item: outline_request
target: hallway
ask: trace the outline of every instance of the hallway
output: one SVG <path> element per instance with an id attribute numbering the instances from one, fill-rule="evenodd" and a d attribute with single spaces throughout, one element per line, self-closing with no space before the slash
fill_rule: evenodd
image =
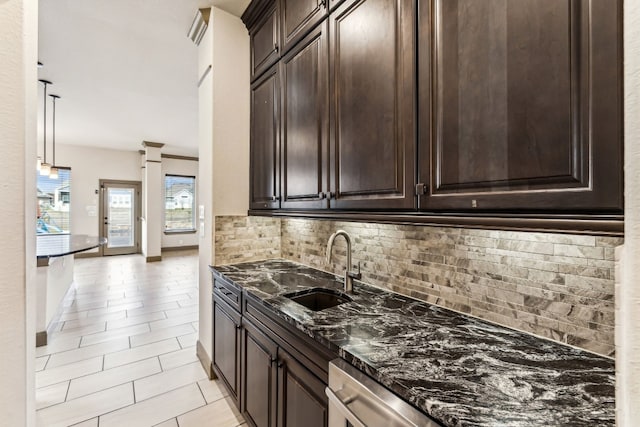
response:
<path id="1" fill-rule="evenodd" d="M 196 250 L 164 253 L 162 262 L 146 263 L 144 257 L 138 255 L 79 259 L 75 260 L 75 299 L 68 301 L 47 346 L 36 348 L 36 382 L 37 426 L 157 426 L 201 426 L 234 427 L 242 424 L 243 420 L 231 402 L 226 401 L 227 391 L 216 381 L 209 381 L 196 355 L 198 323 L 198 294 L 197 281 L 198 259 Z"/>

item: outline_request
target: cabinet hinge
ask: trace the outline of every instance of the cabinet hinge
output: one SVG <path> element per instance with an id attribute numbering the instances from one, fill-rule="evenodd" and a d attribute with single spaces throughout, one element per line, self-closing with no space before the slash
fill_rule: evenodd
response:
<path id="1" fill-rule="evenodd" d="M 428 191 L 428 185 L 427 185 L 423 183 L 418 183 L 415 187 L 416 195 L 420 196 L 422 195 L 426 195 Z"/>

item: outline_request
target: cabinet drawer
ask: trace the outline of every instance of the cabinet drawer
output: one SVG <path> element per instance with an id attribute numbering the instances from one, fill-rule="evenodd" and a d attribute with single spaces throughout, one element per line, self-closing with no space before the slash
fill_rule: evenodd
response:
<path id="1" fill-rule="evenodd" d="M 221 299 L 238 312 L 242 311 L 241 310 L 242 304 L 242 293 L 240 289 L 233 285 L 219 278 L 214 276 L 213 285 L 214 289 L 213 290 L 214 295 Z"/>

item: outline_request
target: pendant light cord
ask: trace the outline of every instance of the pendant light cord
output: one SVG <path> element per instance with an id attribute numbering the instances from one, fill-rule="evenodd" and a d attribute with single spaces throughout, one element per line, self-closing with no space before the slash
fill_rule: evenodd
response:
<path id="1" fill-rule="evenodd" d="M 47 147 L 46 140 L 47 135 L 46 131 L 47 127 L 47 113 L 46 115 L 47 107 L 46 109 L 47 101 L 47 88 L 49 84 L 52 84 L 52 82 L 45 80 L 41 79 L 40 82 L 43 83 L 44 87 L 44 135 L 43 142 L 44 148 L 43 152 L 44 156 L 44 163 L 46 163 L 46 151 Z"/>
<path id="2" fill-rule="evenodd" d="M 53 129 L 52 138 L 53 158 L 52 165 L 55 166 L 56 164 L 55 157 L 56 149 L 55 151 L 56 133 L 56 99 L 59 98 L 55 95 L 49 95 L 52 97 L 53 101 Z"/>

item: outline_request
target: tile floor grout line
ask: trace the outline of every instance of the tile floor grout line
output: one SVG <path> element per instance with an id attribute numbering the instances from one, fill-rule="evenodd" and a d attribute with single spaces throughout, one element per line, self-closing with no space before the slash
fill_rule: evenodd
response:
<path id="1" fill-rule="evenodd" d="M 62 405 L 66 403 L 69 403 L 81 398 L 85 398 L 89 396 L 115 388 L 120 387 L 128 383 L 126 381 L 125 383 L 112 386 L 86 395 L 80 396 L 74 399 L 68 400 L 51 405 L 45 408 L 38 409 L 36 412 L 40 411 L 44 409 L 47 409 Z M 78 424 L 100 416 L 105 414 L 100 415 L 95 415 L 77 422 L 73 424 Z M 131 406 L 132 405 L 127 405 L 123 407 Z M 112 410 L 108 412 L 113 412 Z M 117 408 L 120 409 L 122 408 Z"/>
<path id="2" fill-rule="evenodd" d="M 71 380 L 69 380 L 67 385 L 67 389 L 65 395 L 64 401 L 62 403 L 68 402 L 67 401 L 69 392 L 71 383 Z"/>

